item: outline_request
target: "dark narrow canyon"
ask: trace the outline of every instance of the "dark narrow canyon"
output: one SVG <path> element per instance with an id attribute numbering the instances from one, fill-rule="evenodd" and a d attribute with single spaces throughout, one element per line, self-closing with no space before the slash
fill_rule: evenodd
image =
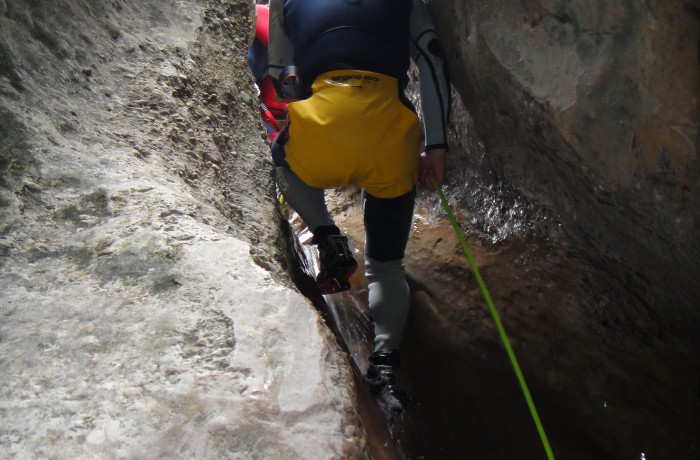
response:
<path id="1" fill-rule="evenodd" d="M 314 252 L 290 238 L 304 230 L 289 208 L 278 202 L 246 57 L 254 22 L 254 2 L 246 0 L 176 1 L 0 0 L 0 458 L 411 458 L 538 459 L 547 457 L 485 302 L 437 195 L 420 189 L 405 263 L 413 302 L 403 344 L 401 378 L 413 399 L 404 420 L 387 428 L 357 374 L 367 364 L 370 325 L 361 266 L 348 293 L 322 298 L 304 285 Z M 453 91 L 446 193 L 507 332 L 557 459 L 691 460 L 700 456 L 700 345 L 698 216 L 698 99 L 700 84 L 700 7 L 696 1 L 520 1 L 428 0 L 450 67 Z M 361 255 L 364 234 L 357 190 L 326 192 L 338 223 Z"/>

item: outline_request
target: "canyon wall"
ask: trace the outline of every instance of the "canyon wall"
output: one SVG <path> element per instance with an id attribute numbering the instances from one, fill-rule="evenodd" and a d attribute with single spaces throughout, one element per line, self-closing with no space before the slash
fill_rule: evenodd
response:
<path id="1" fill-rule="evenodd" d="M 454 84 L 471 116 L 487 151 L 484 165 L 467 156 L 456 160 L 461 167 L 486 167 L 529 199 L 545 209 L 561 224 L 561 231 L 578 251 L 598 268 L 601 283 L 623 295 L 611 314 L 641 330 L 661 336 L 691 337 L 700 331 L 695 303 L 700 293 L 698 214 L 698 141 L 700 78 L 699 54 L 700 10 L 696 1 L 594 1 L 527 0 L 517 1 L 430 0 L 439 35 L 444 42 Z"/>

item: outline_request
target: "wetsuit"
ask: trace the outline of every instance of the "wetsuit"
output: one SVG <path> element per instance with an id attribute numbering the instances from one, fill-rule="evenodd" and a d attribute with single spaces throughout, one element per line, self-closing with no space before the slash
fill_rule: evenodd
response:
<path id="1" fill-rule="evenodd" d="M 272 0 L 270 6 L 269 71 L 279 92 L 284 92 L 282 82 L 293 65 L 310 98 L 289 104 L 289 131 L 274 142 L 272 146 L 278 184 L 284 195 L 312 231 L 333 224 L 324 201 L 323 188 L 354 185 L 364 188 L 365 264 L 369 285 L 369 304 L 375 324 L 375 350 L 391 348 L 398 349 L 409 306 L 409 292 L 403 267 L 403 258 L 410 231 L 415 197 L 421 141 L 420 124 L 414 110 L 403 94 L 408 81 L 407 72 L 412 58 L 419 69 L 426 149 L 447 146 L 446 126 L 449 109 L 449 84 L 440 48 L 427 7 L 419 0 Z"/>

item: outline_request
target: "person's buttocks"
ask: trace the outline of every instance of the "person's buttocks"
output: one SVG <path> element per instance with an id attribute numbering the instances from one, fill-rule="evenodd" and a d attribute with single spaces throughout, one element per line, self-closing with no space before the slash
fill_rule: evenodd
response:
<path id="1" fill-rule="evenodd" d="M 289 140 L 285 146 L 286 160 L 293 171 L 308 185 L 318 188 L 330 188 L 342 186 L 355 185 L 363 188 L 372 195 L 380 198 L 393 198 L 411 191 L 417 182 L 421 138 L 418 116 L 403 104 L 398 96 L 398 84 L 395 78 L 376 73 L 356 70 L 338 70 L 325 73 L 316 78 L 312 87 L 313 95 L 308 99 L 289 104 Z"/>

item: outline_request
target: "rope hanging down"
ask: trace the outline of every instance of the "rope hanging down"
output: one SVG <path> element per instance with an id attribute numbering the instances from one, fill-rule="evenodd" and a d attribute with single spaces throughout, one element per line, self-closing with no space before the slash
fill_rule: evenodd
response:
<path id="1" fill-rule="evenodd" d="M 496 326 L 522 390 L 533 419 L 547 455 L 548 460 L 554 460 L 554 456 L 542 424 L 529 391 L 524 377 L 502 323 L 488 290 L 482 278 L 472 255 L 466 243 L 465 238 L 441 188 L 434 179 L 431 179 L 433 186 L 437 192 L 451 222 L 465 255 L 474 274 Z"/>

